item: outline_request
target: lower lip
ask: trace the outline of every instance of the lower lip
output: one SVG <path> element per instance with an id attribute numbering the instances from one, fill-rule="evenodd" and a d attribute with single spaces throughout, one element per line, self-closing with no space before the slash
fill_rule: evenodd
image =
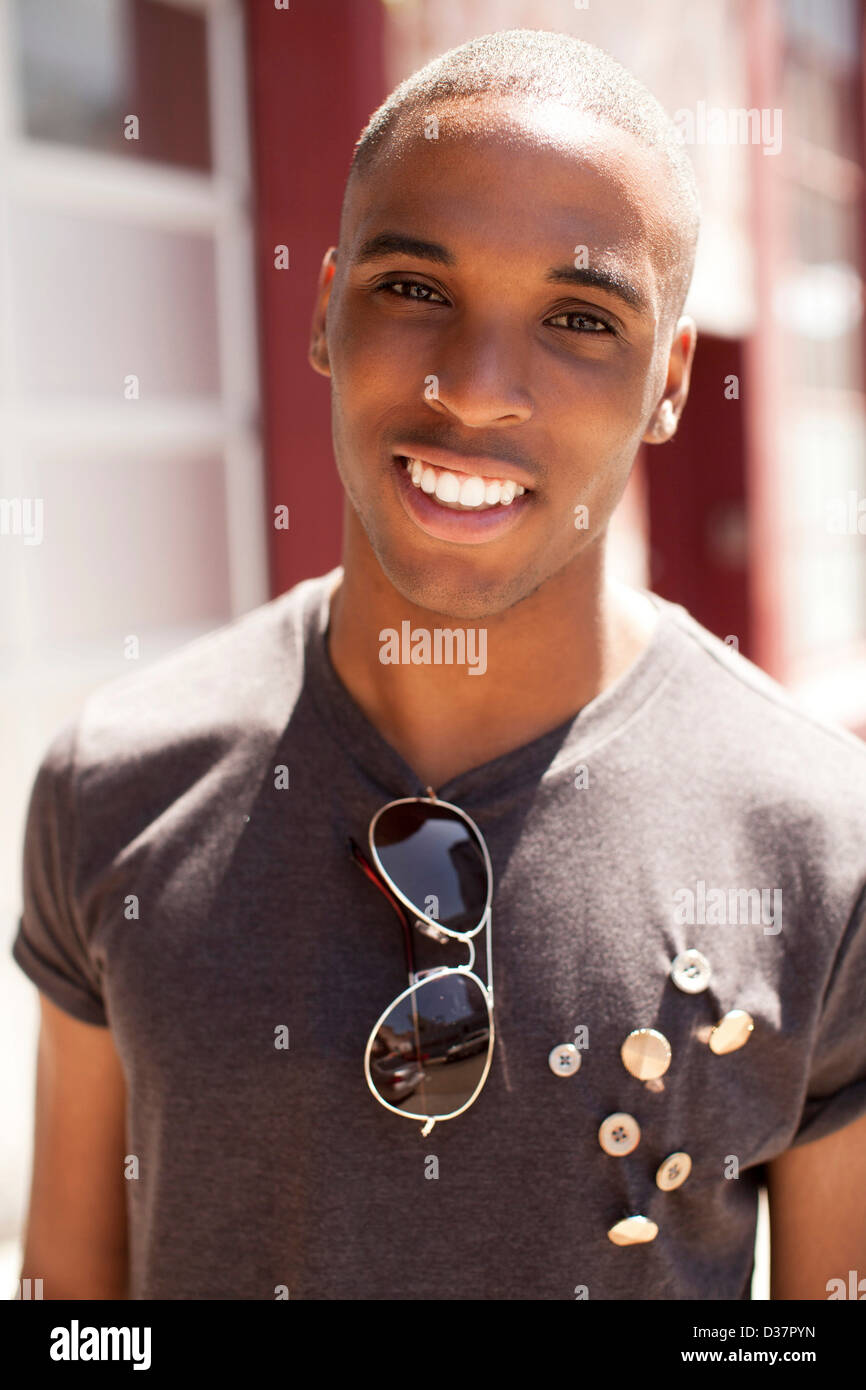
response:
<path id="1" fill-rule="evenodd" d="M 436 539 L 459 542 L 465 544 L 478 544 L 498 538 L 515 527 L 520 521 L 533 496 L 529 491 L 517 496 L 506 506 L 499 505 L 481 510 L 458 510 L 440 505 L 420 488 L 416 488 L 402 459 L 394 458 L 392 463 L 398 474 L 397 485 L 403 506 L 410 518 L 428 535 Z"/>

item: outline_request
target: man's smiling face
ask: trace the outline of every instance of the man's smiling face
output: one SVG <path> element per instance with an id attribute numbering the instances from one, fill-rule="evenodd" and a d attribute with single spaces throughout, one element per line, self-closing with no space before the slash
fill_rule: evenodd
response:
<path id="1" fill-rule="evenodd" d="M 420 115 L 409 117 L 412 132 L 351 184 L 337 257 L 323 268 L 310 361 L 331 378 L 333 440 L 337 466 L 353 510 L 386 577 L 408 601 L 437 612 L 474 621 L 500 612 L 521 601 L 566 567 L 592 564 L 643 437 L 660 443 L 669 433 L 656 408 L 666 394 L 678 415 L 684 403 L 695 337 L 687 319 L 675 333 L 667 271 L 676 259 L 676 231 L 663 158 L 618 129 L 556 106 L 536 108 L 496 99 L 464 121 L 460 110 L 440 118 L 438 140 L 425 139 Z M 398 456 L 431 457 L 438 446 L 473 461 L 463 471 L 518 480 L 529 486 L 481 540 L 469 528 L 479 527 L 477 514 L 447 511 L 411 487 Z M 456 530 L 448 540 L 438 534 L 440 516 Z"/>

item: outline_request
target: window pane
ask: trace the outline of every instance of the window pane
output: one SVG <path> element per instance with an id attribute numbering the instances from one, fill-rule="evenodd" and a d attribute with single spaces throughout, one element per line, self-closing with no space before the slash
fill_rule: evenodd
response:
<path id="1" fill-rule="evenodd" d="M 164 232 L 145 227 L 56 213 L 51 209 L 19 207 L 12 210 L 12 260 L 17 272 L 13 321 L 21 392 L 28 396 L 96 394 L 122 401 L 126 375 L 138 375 L 142 400 L 162 396 L 217 396 L 220 390 L 214 245 L 210 236 Z"/>
<path id="2" fill-rule="evenodd" d="M 21 121 L 25 133 L 35 138 L 201 170 L 211 169 L 207 72 L 207 25 L 204 16 L 153 0 L 13 0 L 13 40 L 22 104 Z M 130 114 L 138 118 L 138 139 L 125 138 L 124 121 Z"/>
<path id="3" fill-rule="evenodd" d="M 829 4 L 824 0 L 782 0 L 781 17 L 785 30 L 790 39 L 806 50 L 817 51 L 821 58 L 830 60 L 841 66 L 855 67 L 859 60 L 860 26 L 857 0 L 834 0 Z"/>
<path id="4" fill-rule="evenodd" d="M 127 450 L 94 456 L 83 446 L 61 457 L 44 450 L 26 464 L 27 489 L 33 499 L 41 499 L 41 543 L 30 545 L 10 536 L 0 558 L 21 574 L 28 617 L 28 640 L 34 650 L 54 648 L 70 652 L 80 643 L 117 651 L 120 665 L 123 637 L 185 626 L 227 622 L 230 614 L 226 500 L 222 459 L 215 455 L 195 456 Z"/>
<path id="5" fill-rule="evenodd" d="M 846 412 L 839 400 L 820 408 L 821 392 L 816 392 L 811 406 L 802 399 L 792 406 L 782 429 L 787 483 L 783 500 L 787 514 L 779 520 L 786 537 L 783 558 L 790 603 L 790 638 L 794 659 L 804 661 L 836 646 L 857 640 L 866 628 L 866 534 L 859 528 L 866 525 L 866 415 L 854 402 Z"/>

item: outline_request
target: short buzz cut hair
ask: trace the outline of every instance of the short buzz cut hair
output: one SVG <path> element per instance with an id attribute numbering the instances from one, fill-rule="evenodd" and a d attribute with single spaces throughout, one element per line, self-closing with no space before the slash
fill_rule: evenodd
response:
<path id="1" fill-rule="evenodd" d="M 681 313 L 692 278 L 700 217 L 700 203 L 694 171 L 674 123 L 654 95 L 630 72 L 601 48 L 562 32 L 514 28 L 477 37 L 438 56 L 400 83 L 370 118 L 355 144 L 343 201 L 343 215 L 353 180 L 367 176 L 377 159 L 397 154 L 411 131 L 396 133 L 400 118 L 440 105 L 454 110 L 462 103 L 479 104 L 487 97 L 516 97 L 561 104 L 632 134 L 639 143 L 661 153 L 669 178 L 671 219 L 676 230 L 675 245 L 668 248 L 662 269 L 667 285 L 667 306 L 672 326 Z"/>

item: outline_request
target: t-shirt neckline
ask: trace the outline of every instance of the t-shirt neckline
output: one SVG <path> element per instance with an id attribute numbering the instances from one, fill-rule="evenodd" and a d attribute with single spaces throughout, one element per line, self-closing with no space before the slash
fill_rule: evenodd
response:
<path id="1" fill-rule="evenodd" d="M 623 673 L 579 711 L 558 726 L 518 747 L 462 772 L 433 789 L 440 800 L 470 800 L 528 780 L 536 782 L 578 762 L 617 735 L 649 705 L 671 674 L 682 650 L 676 615 L 681 607 L 643 588 L 641 591 L 659 611 L 658 621 L 646 647 Z M 327 647 L 331 594 L 343 577 L 341 565 L 311 581 L 305 608 L 305 682 L 325 729 L 366 775 L 380 784 L 383 793 L 395 797 L 428 794 L 417 773 L 364 713 L 336 672 Z"/>

